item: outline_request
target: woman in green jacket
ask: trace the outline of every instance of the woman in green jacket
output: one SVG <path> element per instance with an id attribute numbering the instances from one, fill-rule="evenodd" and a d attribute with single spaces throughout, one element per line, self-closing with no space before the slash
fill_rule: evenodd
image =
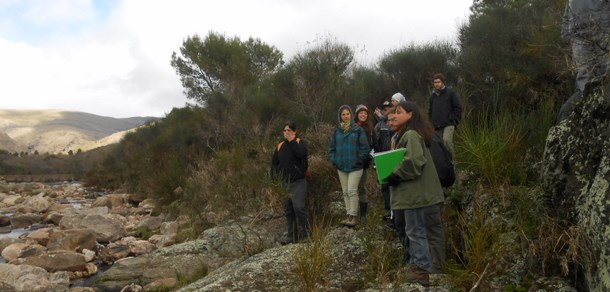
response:
<path id="1" fill-rule="evenodd" d="M 400 210 L 405 221 L 405 231 L 409 244 L 410 263 L 414 266 L 406 277 L 425 285 L 428 283 L 431 259 L 424 219 L 424 211 L 426 207 L 438 204 L 444 200 L 443 192 L 430 152 L 427 147 L 430 143 L 434 130 L 431 124 L 425 119 L 417 105 L 411 102 L 400 102 L 395 108 L 393 119 L 398 131 L 398 141 L 395 148 L 406 148 L 403 161 L 396 167 L 388 178 L 388 182 L 390 186 L 391 202 L 391 209 Z"/>

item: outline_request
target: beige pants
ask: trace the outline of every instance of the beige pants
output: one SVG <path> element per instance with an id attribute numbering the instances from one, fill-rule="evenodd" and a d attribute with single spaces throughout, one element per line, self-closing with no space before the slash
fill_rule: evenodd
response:
<path id="1" fill-rule="evenodd" d="M 338 169 L 338 174 L 342 189 L 343 196 L 347 215 L 357 216 L 359 204 L 358 191 L 358 186 L 360 182 L 363 171 L 363 169 L 349 172 L 344 172 Z"/>

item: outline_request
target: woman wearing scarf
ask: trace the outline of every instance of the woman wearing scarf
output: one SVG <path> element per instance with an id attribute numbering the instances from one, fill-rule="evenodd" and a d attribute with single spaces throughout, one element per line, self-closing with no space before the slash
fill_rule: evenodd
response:
<path id="1" fill-rule="evenodd" d="M 348 106 L 344 105 L 339 108 L 338 120 L 339 124 L 331 137 L 328 149 L 328 155 L 331 162 L 336 167 L 341 185 L 347 216 L 340 224 L 350 227 L 356 226 L 358 223 L 357 216 L 359 204 L 358 193 L 358 186 L 360 182 L 364 167 L 368 161 L 370 148 L 367 135 L 364 130 L 354 122 L 352 109 Z"/>

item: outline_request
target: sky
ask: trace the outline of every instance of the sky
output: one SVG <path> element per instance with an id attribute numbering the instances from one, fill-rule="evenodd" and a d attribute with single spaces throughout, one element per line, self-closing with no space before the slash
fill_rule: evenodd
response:
<path id="1" fill-rule="evenodd" d="M 275 47 L 283 53 L 286 62 L 297 53 L 305 51 L 318 41 L 330 38 L 350 46 L 354 49 L 357 62 L 366 65 L 374 64 L 386 53 L 409 45 L 437 41 L 455 41 L 459 25 L 467 21 L 472 0 L 383 0 L 375 1 L 353 0 L 76 0 L 0 0 L 0 109 L 55 109 L 86 112 L 98 115 L 119 118 L 142 116 L 163 117 L 175 107 L 183 107 L 188 103 L 178 77 L 170 63 L 172 52 L 178 52 L 185 38 L 197 34 L 203 38 L 211 31 L 230 37 L 236 36 L 243 40 L 253 37 Z"/>

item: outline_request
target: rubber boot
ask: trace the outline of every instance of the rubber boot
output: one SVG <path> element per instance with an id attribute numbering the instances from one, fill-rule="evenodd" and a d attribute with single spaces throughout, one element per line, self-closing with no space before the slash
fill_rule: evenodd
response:
<path id="1" fill-rule="evenodd" d="M 366 223 L 366 216 L 368 205 L 369 204 L 365 202 L 361 202 L 359 203 L 360 211 L 360 220 L 362 224 Z"/>

